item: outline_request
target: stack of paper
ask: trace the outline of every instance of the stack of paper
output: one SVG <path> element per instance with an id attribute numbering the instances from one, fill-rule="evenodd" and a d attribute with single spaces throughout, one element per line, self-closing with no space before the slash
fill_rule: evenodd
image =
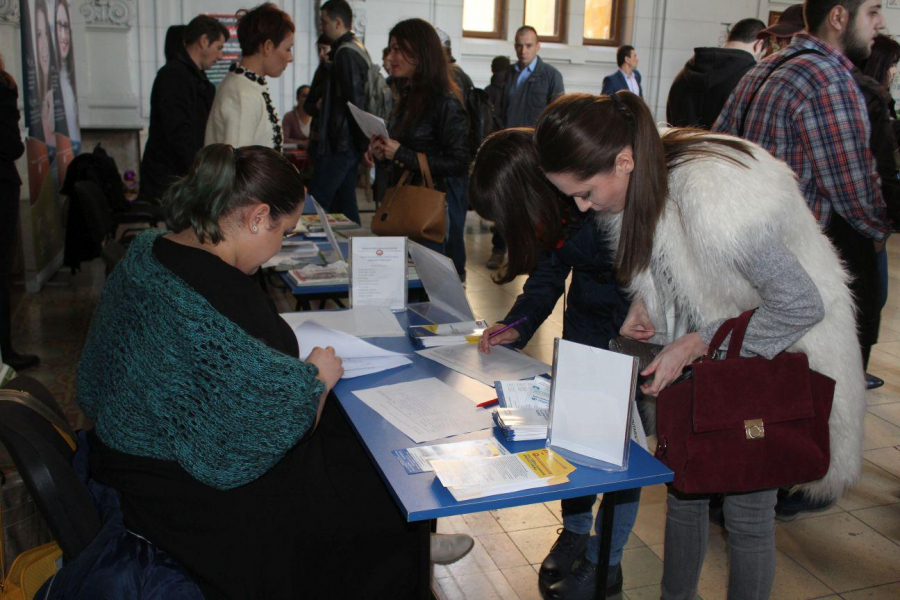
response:
<path id="1" fill-rule="evenodd" d="M 492 414 L 495 422 L 501 429 L 506 439 L 510 441 L 537 440 L 546 439 L 549 421 L 549 410 L 545 408 L 496 408 Z"/>
<path id="2" fill-rule="evenodd" d="M 482 320 L 442 324 L 416 325 L 408 326 L 408 334 L 414 345 L 420 348 L 427 348 L 439 346 L 455 345 L 469 343 L 477 343 L 481 338 L 483 332 L 487 327 L 487 323 Z"/>
<path id="3" fill-rule="evenodd" d="M 496 380 L 514 380 L 532 378 L 536 375 L 550 372 L 550 366 L 524 354 L 509 349 L 499 345 L 492 348 L 490 354 L 481 353 L 475 343 L 458 345 L 435 347 L 417 351 L 418 354 L 488 385 L 493 386 Z"/>
<path id="4" fill-rule="evenodd" d="M 559 484 L 568 482 L 568 476 L 576 468 L 559 455 L 546 449 L 532 451 L 503 456 L 480 458 L 446 459 L 433 460 L 431 464 L 437 477 L 458 502 L 459 501 Z"/>
<path id="5" fill-rule="evenodd" d="M 341 213 L 331 213 L 326 215 L 327 221 L 333 229 L 352 229 L 357 228 L 360 226 Z M 316 215 L 305 215 L 301 216 L 300 220 L 308 231 L 323 231 L 324 225 L 318 214 Z"/>
<path id="6" fill-rule="evenodd" d="M 283 240 L 282 245 L 282 251 L 286 251 L 296 256 L 316 256 L 319 252 L 319 248 L 314 242 L 294 237 L 288 237 Z"/>
<path id="7" fill-rule="evenodd" d="M 551 388 L 551 381 L 544 377 L 538 376 L 531 380 L 495 381 L 494 385 L 500 408 L 548 408 Z"/>
<path id="8" fill-rule="evenodd" d="M 344 371 L 342 379 L 346 379 L 370 374 L 405 365 L 410 364 L 410 360 L 401 354 L 386 350 L 368 343 L 350 334 L 326 328 L 313 321 L 306 321 L 293 328 L 300 347 L 300 356 L 306 358 L 315 346 L 325 348 L 331 345 L 335 350 L 335 354 L 342 359 Z"/>
<path id="9" fill-rule="evenodd" d="M 432 472 L 431 461 L 439 459 L 455 459 L 473 457 L 489 457 L 510 454 L 495 438 L 491 438 L 417 447 L 400 450 L 396 450 L 392 452 L 401 463 L 409 474 Z"/>
<path id="10" fill-rule="evenodd" d="M 290 325 L 292 329 L 306 321 L 312 321 L 330 329 L 341 331 L 360 338 L 373 337 L 402 337 L 404 332 L 394 313 L 385 307 L 372 307 L 364 306 L 345 310 L 323 310 L 282 313 L 281 317 Z"/>

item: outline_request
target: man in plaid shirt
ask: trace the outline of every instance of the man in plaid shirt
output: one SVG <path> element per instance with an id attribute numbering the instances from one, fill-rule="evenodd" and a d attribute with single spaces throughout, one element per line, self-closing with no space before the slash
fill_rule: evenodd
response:
<path id="1" fill-rule="evenodd" d="M 876 35 L 884 26 L 880 0 L 806 0 L 803 7 L 807 31 L 795 34 L 791 45 L 752 68 L 736 87 L 712 130 L 738 136 L 760 145 L 792 167 L 812 212 L 835 246 L 853 278 L 850 286 L 857 303 L 860 345 L 866 365 L 871 347 L 877 340 L 880 317 L 880 284 L 875 253 L 882 248 L 889 232 L 885 206 L 873 156 L 869 148 L 870 124 L 864 99 L 851 74 L 853 61 L 868 58 Z M 801 511 L 826 509 L 831 503 L 813 503 L 794 497 L 779 500 L 778 513 L 781 520 L 789 520 Z"/>

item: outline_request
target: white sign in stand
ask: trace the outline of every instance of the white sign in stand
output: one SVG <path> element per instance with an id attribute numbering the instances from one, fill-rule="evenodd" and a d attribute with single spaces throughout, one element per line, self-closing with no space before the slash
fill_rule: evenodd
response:
<path id="1" fill-rule="evenodd" d="M 350 302 L 353 307 L 364 306 L 386 306 L 395 311 L 404 311 L 407 307 L 407 237 L 356 237 L 350 239 Z"/>
<path id="2" fill-rule="evenodd" d="M 454 264 L 451 259 L 422 245 L 412 241 L 409 245 L 409 251 L 415 265 L 418 274 L 432 305 L 449 313 L 462 322 L 475 321 L 475 317 L 467 298 L 465 289 L 462 284 Z"/>

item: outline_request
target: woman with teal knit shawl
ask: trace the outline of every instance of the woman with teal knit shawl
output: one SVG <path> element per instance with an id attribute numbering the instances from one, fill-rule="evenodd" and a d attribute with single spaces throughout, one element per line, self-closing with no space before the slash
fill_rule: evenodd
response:
<path id="1" fill-rule="evenodd" d="M 304 190 L 296 169 L 276 151 L 258 146 L 237 149 L 217 143 L 201 150 L 189 174 L 170 188 L 166 198 L 169 233 L 154 231 L 140 235 L 108 279 L 92 322 L 78 371 L 77 400 L 96 426 L 89 436 L 93 477 L 120 492 L 126 527 L 174 556 L 189 570 L 207 598 L 403 598 L 415 595 L 424 531 L 404 521 L 341 412 L 327 397 L 344 370 L 333 349 L 317 348 L 301 361 L 296 337 L 251 275 L 279 250 L 284 234 L 293 230 L 301 213 Z"/>

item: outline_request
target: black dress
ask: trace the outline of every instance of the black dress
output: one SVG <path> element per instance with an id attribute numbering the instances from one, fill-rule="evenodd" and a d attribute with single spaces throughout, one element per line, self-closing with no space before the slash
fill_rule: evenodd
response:
<path id="1" fill-rule="evenodd" d="M 420 550 L 428 525 L 406 523 L 333 397 L 328 400 L 318 427 L 304 438 L 269 472 L 245 486 L 221 491 L 198 482 L 175 462 L 124 454 L 107 447 L 95 436 L 90 436 L 93 477 L 120 492 L 126 527 L 175 556 L 193 575 L 207 599 L 384 598 L 413 598 L 419 585 Z M 257 284 L 248 276 L 209 253 L 159 238 L 152 251 L 159 261 L 203 296 L 215 309 L 278 351 L 298 356 L 298 345 L 293 333 Z"/>

